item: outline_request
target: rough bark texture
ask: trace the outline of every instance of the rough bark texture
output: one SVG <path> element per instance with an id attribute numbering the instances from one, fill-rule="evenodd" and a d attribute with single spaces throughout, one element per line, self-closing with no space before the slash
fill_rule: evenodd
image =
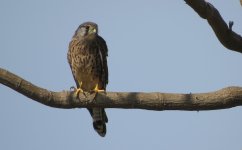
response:
<path id="1" fill-rule="evenodd" d="M 209 24 L 212 28 L 220 42 L 227 48 L 231 50 L 236 51 L 242 53 L 242 37 L 238 34 L 233 31 L 232 30 L 233 23 L 231 20 L 229 23 L 229 27 L 223 19 L 218 11 L 213 5 L 208 2 L 206 2 L 203 0 L 186 0 L 184 1 L 195 10 L 199 15 L 201 17 L 204 19 L 208 19 L 207 20 Z"/>
<path id="2" fill-rule="evenodd" d="M 79 98 L 76 98 L 73 91 L 69 91 L 55 92 L 44 89 L 34 85 L 18 76 L 13 74 L 6 70 L 0 68 L 0 83 L 1 83 L 26 96 L 36 101 L 48 106 L 60 108 L 83 108 L 94 107 L 117 108 L 136 109 L 159 110 L 197 110 L 195 111 L 203 110 L 207 110 L 222 109 L 229 108 L 242 105 L 242 87 L 230 87 L 222 89 L 218 91 L 207 93 L 196 93 L 183 94 L 161 93 L 156 92 L 152 93 L 132 92 L 111 92 L 96 94 L 98 95 L 86 93 L 86 97 L 82 94 L 79 95 Z"/>

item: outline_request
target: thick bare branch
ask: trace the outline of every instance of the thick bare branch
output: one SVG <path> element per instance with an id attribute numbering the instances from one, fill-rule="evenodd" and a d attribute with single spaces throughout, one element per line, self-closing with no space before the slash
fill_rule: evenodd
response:
<path id="1" fill-rule="evenodd" d="M 231 50 L 236 51 L 242 53 L 242 37 L 238 34 L 233 31 L 232 30 L 233 22 L 229 22 L 229 27 L 223 19 L 218 11 L 213 5 L 208 2 L 206 2 L 203 0 L 185 0 L 185 2 L 195 10 L 200 16 L 201 17 L 207 20 L 209 24 L 212 28 L 220 42 L 227 48 Z"/>
<path id="2" fill-rule="evenodd" d="M 229 108 L 242 105 L 242 87 L 231 87 L 225 88 L 215 92 L 206 93 L 202 93 L 192 94 L 194 93 L 184 94 L 160 93 L 156 92 L 152 93 L 132 92 L 110 92 L 98 94 L 97 95 L 93 94 L 88 95 L 87 93 L 86 97 L 81 93 L 79 98 L 76 98 L 73 91 L 69 91 L 55 92 L 44 89 L 36 86 L 14 74 L 6 70 L 0 68 L 0 83 L 1 83 L 26 96 L 36 101 L 51 107 L 64 108 L 83 108 L 92 107 L 119 108 L 139 109 L 158 110 L 207 110 L 222 109 Z"/>

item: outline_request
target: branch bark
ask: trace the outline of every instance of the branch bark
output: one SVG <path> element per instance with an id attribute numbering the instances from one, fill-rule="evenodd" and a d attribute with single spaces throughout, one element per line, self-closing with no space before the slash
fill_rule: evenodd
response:
<path id="1" fill-rule="evenodd" d="M 76 98 L 73 91 L 67 91 L 55 92 L 44 89 L 37 86 L 6 70 L 0 68 L 0 83 L 28 97 L 33 100 L 48 106 L 59 108 L 85 108 L 96 107 L 115 108 L 136 109 L 159 110 L 188 110 L 192 111 L 223 109 L 242 105 L 242 87 L 228 87 L 214 92 L 206 93 L 200 93 L 192 94 L 194 93 L 184 94 L 161 93 L 155 92 L 151 93 L 135 92 L 111 92 L 95 94 L 90 94 L 86 93 L 87 95 L 80 94 L 78 99 Z"/>
<path id="2" fill-rule="evenodd" d="M 207 20 L 209 24 L 212 28 L 220 42 L 227 48 L 231 50 L 236 51 L 242 53 L 242 37 L 238 34 L 233 31 L 232 30 L 233 23 L 231 20 L 229 23 L 229 27 L 226 23 L 221 16 L 219 12 L 213 5 L 208 2 L 206 2 L 203 0 L 185 0 L 185 2 L 197 12 L 200 17 Z"/>

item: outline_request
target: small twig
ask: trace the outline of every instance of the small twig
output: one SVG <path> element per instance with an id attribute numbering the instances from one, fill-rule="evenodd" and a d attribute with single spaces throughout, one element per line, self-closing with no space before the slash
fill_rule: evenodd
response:
<path id="1" fill-rule="evenodd" d="M 232 27 L 234 23 L 233 21 L 229 21 L 229 30 L 232 31 Z"/>

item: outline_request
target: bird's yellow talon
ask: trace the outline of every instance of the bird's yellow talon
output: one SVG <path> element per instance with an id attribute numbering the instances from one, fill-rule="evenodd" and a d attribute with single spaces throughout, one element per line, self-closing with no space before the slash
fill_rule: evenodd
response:
<path id="1" fill-rule="evenodd" d="M 97 93 L 100 92 L 104 92 L 106 91 L 102 89 L 98 89 L 98 85 L 97 83 L 93 91 Z"/>
<path id="2" fill-rule="evenodd" d="M 81 88 L 77 88 L 76 90 L 75 88 L 75 93 L 74 94 L 76 98 L 78 98 L 80 93 L 84 93 L 84 92 Z"/>
<path id="3" fill-rule="evenodd" d="M 79 92 L 80 94 L 80 92 L 83 93 L 84 91 L 80 88 L 79 88 L 75 90 L 77 91 L 75 92 Z"/>

